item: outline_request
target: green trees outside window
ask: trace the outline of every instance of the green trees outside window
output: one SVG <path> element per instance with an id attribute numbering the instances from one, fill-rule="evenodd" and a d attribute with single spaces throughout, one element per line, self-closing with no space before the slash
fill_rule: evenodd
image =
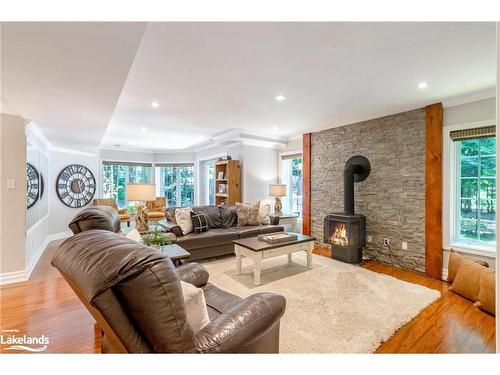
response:
<path id="1" fill-rule="evenodd" d="M 459 176 L 460 206 L 458 228 L 458 240 L 473 240 L 491 243 L 496 241 L 495 219 L 496 207 L 496 141 L 495 137 L 487 137 L 478 139 L 464 140 L 459 142 Z"/>
<path id="2" fill-rule="evenodd" d="M 190 206 L 194 204 L 194 165 L 166 165 L 168 166 L 155 167 L 159 170 L 160 184 L 160 195 L 166 197 L 168 206 L 170 207 L 181 206 Z"/>
<path id="3" fill-rule="evenodd" d="M 116 199 L 119 208 L 124 208 L 128 207 L 128 202 L 126 199 L 126 183 L 151 183 L 151 177 L 152 167 L 140 165 L 115 164 L 107 162 L 102 164 L 103 171 L 102 175 L 103 177 L 102 188 L 103 186 L 102 194 L 103 198 L 112 198 Z"/>

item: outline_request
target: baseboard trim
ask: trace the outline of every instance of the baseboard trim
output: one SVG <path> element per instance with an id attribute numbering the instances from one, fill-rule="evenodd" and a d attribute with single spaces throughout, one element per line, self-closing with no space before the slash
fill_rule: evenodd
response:
<path id="1" fill-rule="evenodd" d="M 55 233 L 47 236 L 37 250 L 34 256 L 28 265 L 25 270 L 6 273 L 0 274 L 0 286 L 24 282 L 28 280 L 31 274 L 39 260 L 42 255 L 48 246 L 52 241 L 63 239 L 71 236 L 73 232 L 69 231 L 65 231 L 63 232 Z"/>
<path id="2" fill-rule="evenodd" d="M 448 270 L 447 268 L 443 268 L 442 271 L 442 279 L 443 281 L 447 281 L 448 275 Z"/>
<path id="3" fill-rule="evenodd" d="M 24 270 L 20 271 L 17 271 L 5 273 L 0 274 L 0 286 L 3 286 L 18 283 L 24 282 L 28 280 L 27 272 Z"/>

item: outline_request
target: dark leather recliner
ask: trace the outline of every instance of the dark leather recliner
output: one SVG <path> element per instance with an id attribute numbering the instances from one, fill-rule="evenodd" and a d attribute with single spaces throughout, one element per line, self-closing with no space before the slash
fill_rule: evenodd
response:
<path id="1" fill-rule="evenodd" d="M 147 353 L 277 353 L 279 349 L 279 324 L 285 309 L 285 297 L 271 293 L 259 293 L 244 299 L 224 291 L 208 282 L 208 273 L 200 264 L 192 263 L 176 268 L 168 257 L 155 250 L 108 230 L 92 229 L 83 231 L 64 241 L 52 259 L 52 265 L 57 268 L 96 320 L 104 332 L 102 352 Z M 195 335 L 186 320 L 180 279 L 203 289 L 211 322 Z"/>

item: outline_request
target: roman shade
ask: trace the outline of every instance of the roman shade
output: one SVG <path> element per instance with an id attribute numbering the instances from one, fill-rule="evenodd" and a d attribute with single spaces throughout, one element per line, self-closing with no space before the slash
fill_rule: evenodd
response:
<path id="1" fill-rule="evenodd" d="M 291 154 L 283 155 L 281 156 L 281 160 L 288 160 L 296 158 L 302 158 L 302 154 L 301 153 L 297 153 L 295 154 Z"/>
<path id="2" fill-rule="evenodd" d="M 152 167 L 152 163 L 140 162 L 130 162 L 110 161 L 102 161 L 102 165 L 120 165 L 127 166 L 146 167 Z"/>
<path id="3" fill-rule="evenodd" d="M 194 165 L 194 163 L 155 163 L 155 167 L 193 167 Z"/>
<path id="4" fill-rule="evenodd" d="M 482 138 L 494 136 L 496 135 L 496 126 L 495 125 L 483 127 L 478 128 L 468 129 L 452 131 L 450 132 L 450 136 L 453 141 L 460 141 L 464 140 Z"/>

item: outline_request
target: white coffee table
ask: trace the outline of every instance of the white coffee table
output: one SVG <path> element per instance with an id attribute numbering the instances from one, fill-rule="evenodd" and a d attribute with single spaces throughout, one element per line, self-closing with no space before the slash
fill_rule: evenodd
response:
<path id="1" fill-rule="evenodd" d="M 256 237 L 234 240 L 237 265 L 237 273 L 241 275 L 242 258 L 245 257 L 251 258 L 253 261 L 254 285 L 260 285 L 261 268 L 263 259 L 275 257 L 287 254 L 289 263 L 292 261 L 292 253 L 302 251 L 307 252 L 307 267 L 312 269 L 312 253 L 314 246 L 314 239 L 316 238 L 300 234 L 296 234 L 297 238 L 296 240 L 283 243 L 273 244 L 260 240 Z"/>

